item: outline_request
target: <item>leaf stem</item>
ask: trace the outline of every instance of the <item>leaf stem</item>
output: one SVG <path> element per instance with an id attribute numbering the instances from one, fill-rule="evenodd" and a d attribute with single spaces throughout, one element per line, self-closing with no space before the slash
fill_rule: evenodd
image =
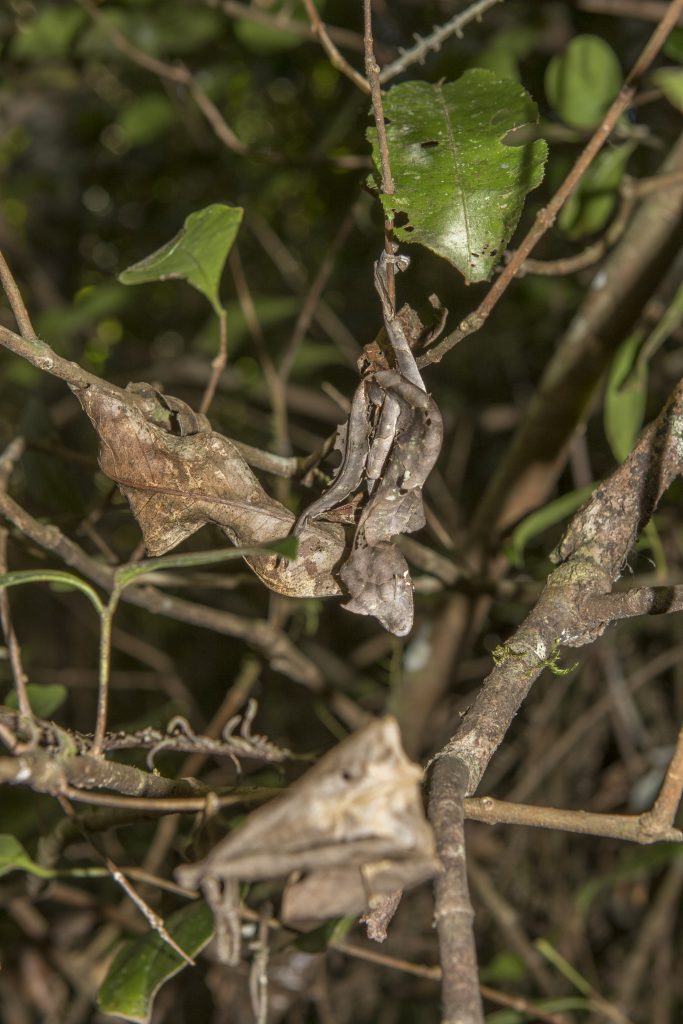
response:
<path id="1" fill-rule="evenodd" d="M 107 723 L 109 687 L 109 680 L 111 661 L 111 638 L 113 617 L 119 602 L 122 586 L 115 585 L 107 604 L 101 612 L 98 688 L 96 723 L 91 751 L 92 755 L 99 756 L 102 752 Z"/>

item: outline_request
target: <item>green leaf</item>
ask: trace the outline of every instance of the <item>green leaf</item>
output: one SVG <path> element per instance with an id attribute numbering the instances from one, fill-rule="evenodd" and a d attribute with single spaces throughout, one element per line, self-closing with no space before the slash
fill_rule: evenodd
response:
<path id="1" fill-rule="evenodd" d="M 486 965 L 482 965 L 480 972 L 480 980 L 488 984 L 503 987 L 523 983 L 528 974 L 524 962 L 518 954 L 510 950 L 504 950 L 494 955 Z"/>
<path id="2" fill-rule="evenodd" d="M 683 285 L 680 285 L 675 293 L 668 306 L 644 343 L 638 356 L 636 369 L 646 365 L 667 339 L 683 322 Z"/>
<path id="3" fill-rule="evenodd" d="M 647 398 L 647 365 L 638 363 L 638 354 L 643 342 L 643 331 L 636 331 L 623 342 L 614 356 L 608 375 L 604 407 L 604 423 L 605 433 L 611 449 L 617 461 L 622 462 L 631 451 L 642 426 Z"/>
<path id="4" fill-rule="evenodd" d="M 672 864 L 683 856 L 683 848 L 680 844 L 664 842 L 634 850 L 623 850 L 615 867 L 608 872 L 589 879 L 579 890 L 575 897 L 576 908 L 585 916 L 595 899 L 603 890 L 617 888 L 625 882 L 650 878 Z"/>
<path id="5" fill-rule="evenodd" d="M 294 943 L 297 949 L 310 953 L 317 953 L 324 952 L 330 944 L 344 940 L 356 921 L 355 917 L 342 917 L 333 919 L 310 931 L 300 935 Z"/>
<path id="6" fill-rule="evenodd" d="M 181 231 L 169 242 L 147 257 L 123 271 L 118 277 L 122 284 L 130 285 L 172 279 L 184 279 L 204 295 L 217 313 L 222 311 L 218 290 L 221 277 L 227 257 L 233 244 L 243 216 L 242 208 L 218 204 L 213 204 L 188 216 Z"/>
<path id="7" fill-rule="evenodd" d="M 683 64 L 683 29 L 679 28 L 675 28 L 670 33 L 663 47 L 663 53 L 671 59 Z"/>
<path id="8" fill-rule="evenodd" d="M 288 0 L 271 0 L 268 5 L 268 14 L 273 24 L 263 24 L 247 18 L 237 18 L 234 22 L 234 34 L 238 41 L 247 49 L 256 54 L 268 55 L 286 51 L 294 48 L 306 41 L 303 36 L 276 27 L 277 17 L 282 13 L 287 19 L 300 22 L 304 25 L 308 25 L 308 19 L 303 5 L 299 3 L 293 4 Z M 316 0 L 317 10 L 322 10 L 324 0 Z"/>
<path id="9" fill-rule="evenodd" d="M 166 133 L 171 126 L 175 123 L 176 115 L 169 99 L 163 94 L 159 92 L 151 92 L 136 97 L 121 111 L 117 123 L 124 135 L 129 146 L 134 147 L 148 144 L 156 140 Z"/>
<path id="10" fill-rule="evenodd" d="M 150 1019 L 154 998 L 162 985 L 186 966 L 186 962 L 153 931 L 141 938 L 128 942 L 119 950 L 98 993 L 97 1002 L 101 1011 L 127 1020 L 144 1024 Z M 207 904 L 197 901 L 172 914 L 165 922 L 166 929 L 181 948 L 192 958 L 209 943 L 213 933 L 213 919 Z"/>
<path id="11" fill-rule="evenodd" d="M 389 89 L 384 101 L 390 159 L 395 182 L 395 195 L 380 195 L 385 210 L 390 217 L 393 210 L 407 218 L 406 224 L 396 220 L 395 235 L 401 241 L 419 243 L 451 262 L 469 282 L 488 279 L 518 223 L 526 193 L 540 184 L 547 152 L 546 142 L 539 140 L 518 146 L 502 144 L 501 139 L 512 129 L 537 120 L 537 106 L 521 86 L 483 69 L 471 69 L 453 83 L 406 82 Z M 376 168 L 380 166 L 376 129 L 368 129 Z"/>
<path id="12" fill-rule="evenodd" d="M 116 571 L 116 579 L 118 587 L 122 588 L 139 577 L 157 571 L 163 571 L 181 568 L 194 568 L 264 553 L 275 553 L 290 559 L 296 559 L 298 550 L 298 538 L 292 536 L 274 540 L 257 546 L 245 547 L 224 548 L 208 551 L 162 556 L 123 566 Z"/>
<path id="13" fill-rule="evenodd" d="M 619 189 L 628 161 L 636 146 L 635 142 L 626 142 L 621 145 L 604 150 L 593 162 L 582 179 L 578 187 L 563 207 L 558 220 L 558 226 L 569 239 L 576 239 L 600 231 L 608 221 L 617 202 Z"/>
<path id="14" fill-rule="evenodd" d="M 113 281 L 105 284 L 89 285 L 79 290 L 70 305 L 49 309 L 41 312 L 36 319 L 36 326 L 39 336 L 49 340 L 54 339 L 60 346 L 68 338 L 83 330 L 90 330 L 100 319 L 112 317 L 128 305 L 132 296 Z"/>
<path id="15" fill-rule="evenodd" d="M 54 876 L 54 872 L 50 869 L 43 868 L 32 859 L 24 847 L 14 835 L 8 834 L 0 834 L 0 877 L 15 871 L 23 871 L 44 878 L 50 878 Z"/>
<path id="16" fill-rule="evenodd" d="M 64 702 L 68 694 L 67 688 L 61 684 L 28 684 L 27 689 L 30 706 L 34 713 L 40 718 L 49 718 Z M 18 710 L 18 702 L 16 690 L 11 689 L 5 699 L 6 706 Z"/>
<path id="17" fill-rule="evenodd" d="M 52 59 L 60 59 L 67 55 L 78 32 L 87 22 L 87 16 L 84 11 L 59 4 L 55 4 L 46 7 L 29 20 L 22 30 L 14 35 L 10 47 L 10 54 L 14 59 L 43 62 Z"/>
<path id="18" fill-rule="evenodd" d="M 683 68 L 664 67 L 656 70 L 651 74 L 650 79 L 655 86 L 661 90 L 664 95 L 677 110 L 683 111 Z"/>
<path id="19" fill-rule="evenodd" d="M 515 529 L 508 544 L 505 549 L 505 556 L 516 566 L 522 568 L 524 551 L 528 542 L 546 529 L 561 522 L 574 512 L 590 497 L 595 485 L 590 485 L 574 490 L 548 503 L 541 508 L 533 512 L 522 520 Z"/>
<path id="20" fill-rule="evenodd" d="M 129 41 L 150 56 L 165 57 L 181 56 L 195 52 L 207 44 L 215 43 L 226 30 L 226 18 L 220 13 L 194 4 L 188 5 L 185 0 L 165 0 L 163 7 L 163 17 L 159 17 L 156 10 L 125 10 L 120 7 L 105 7 L 101 12 L 101 19 L 90 24 L 79 40 L 76 52 L 81 56 L 109 59 L 119 62 L 127 60 L 112 42 L 110 34 L 111 30 L 121 32 Z"/>
<path id="21" fill-rule="evenodd" d="M 103 605 L 95 590 L 84 580 L 70 573 L 58 570 L 20 570 L 0 575 L 0 588 L 21 585 L 28 583 L 45 582 L 79 590 L 87 596 L 99 614 L 103 613 Z"/>
<path id="22" fill-rule="evenodd" d="M 481 68 L 485 68 L 493 72 L 500 78 L 506 78 L 519 81 L 520 77 L 519 60 L 528 56 L 537 45 L 540 33 L 538 28 L 521 23 L 497 32 L 484 47 L 477 54 L 471 65 Z"/>
<path id="23" fill-rule="evenodd" d="M 554 57 L 546 67 L 545 86 L 548 101 L 567 125 L 582 130 L 590 130 L 597 127 L 622 85 L 622 71 L 617 55 L 609 44 L 602 38 L 592 35 L 579 35 L 572 40 L 562 55 Z"/>

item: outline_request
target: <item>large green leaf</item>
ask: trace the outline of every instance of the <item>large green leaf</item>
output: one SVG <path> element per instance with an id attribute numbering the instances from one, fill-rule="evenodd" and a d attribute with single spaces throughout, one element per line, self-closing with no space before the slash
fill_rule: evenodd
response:
<path id="1" fill-rule="evenodd" d="M 151 931 L 142 938 L 128 942 L 117 953 L 99 990 L 97 1000 L 102 1012 L 130 1021 L 144 1023 L 149 1021 L 155 996 L 162 985 L 186 966 L 186 962 L 155 932 Z M 166 928 L 177 944 L 192 958 L 207 945 L 213 935 L 213 917 L 204 901 L 193 903 L 172 914 L 165 922 Z"/>
<path id="2" fill-rule="evenodd" d="M 213 204 L 188 216 L 180 232 L 170 241 L 149 256 L 123 271 L 118 278 L 124 284 L 129 285 L 174 279 L 184 279 L 208 298 L 217 313 L 222 309 L 218 289 L 225 262 L 236 237 L 243 215 L 242 208 L 218 204 Z"/>
<path id="3" fill-rule="evenodd" d="M 500 140 L 513 129 L 537 120 L 536 104 L 519 84 L 499 78 L 486 69 L 471 69 L 453 83 L 406 82 L 389 90 L 384 101 L 390 159 L 395 183 L 395 194 L 380 196 L 388 215 L 393 211 L 407 218 L 405 223 L 396 222 L 396 237 L 407 242 L 418 242 L 451 262 L 469 282 L 487 280 L 499 260 L 518 222 L 526 194 L 541 182 L 547 151 L 546 142 L 538 140 L 520 145 L 506 145 Z M 380 166 L 376 130 L 368 130 L 376 168 Z"/>
<path id="4" fill-rule="evenodd" d="M 590 130 L 597 127 L 621 87 L 622 73 L 618 58 L 611 46 L 600 37 L 589 34 L 576 36 L 569 44 L 564 53 L 552 59 L 547 66 L 545 78 L 546 94 L 550 103 L 566 124 L 581 130 Z"/>

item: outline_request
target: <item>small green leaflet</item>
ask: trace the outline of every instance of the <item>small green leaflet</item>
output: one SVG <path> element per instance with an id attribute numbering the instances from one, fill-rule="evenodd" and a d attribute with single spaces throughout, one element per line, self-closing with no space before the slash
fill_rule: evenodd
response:
<path id="1" fill-rule="evenodd" d="M 647 399 L 648 371 L 649 361 L 668 338 L 683 323 L 683 285 L 680 285 L 657 323 L 647 336 L 641 327 L 633 332 L 621 345 L 613 359 L 608 376 L 604 408 L 605 433 L 615 458 L 620 462 L 624 460 L 634 446 L 644 420 Z"/>
<path id="2" fill-rule="evenodd" d="M 598 36 L 587 34 L 577 36 L 570 42 L 564 53 L 552 59 L 548 64 L 545 77 L 545 90 L 549 102 L 566 124 L 578 129 L 587 131 L 597 127 L 622 86 L 622 72 L 618 57 L 609 44 Z"/>
<path id="3" fill-rule="evenodd" d="M 0 877 L 18 870 L 23 871 L 44 878 L 50 878 L 55 875 L 52 870 L 44 868 L 33 860 L 19 840 L 12 834 L 0 834 Z"/>
<path id="4" fill-rule="evenodd" d="M 49 718 L 64 702 L 68 695 L 67 688 L 61 684 L 27 684 L 28 699 L 32 710 L 40 718 Z M 12 688 L 7 695 L 4 702 L 7 707 L 18 710 L 18 701 L 16 690 Z"/>
<path id="5" fill-rule="evenodd" d="M 629 141 L 622 144 L 603 150 L 593 162 L 562 209 L 558 219 L 558 226 L 568 238 L 575 239 L 597 233 L 605 226 L 613 212 L 618 199 L 619 187 L 623 179 L 629 159 L 637 145 L 633 142 Z"/>
<path id="6" fill-rule="evenodd" d="M 99 990 L 97 998 L 98 1006 L 103 1013 L 143 1024 L 149 1021 L 155 996 L 163 984 L 188 964 L 153 930 L 140 939 L 129 941 L 117 953 Z M 169 916 L 164 926 L 176 942 L 190 957 L 194 957 L 207 945 L 213 935 L 213 918 L 207 905 L 202 901 L 196 901 Z"/>
<path id="7" fill-rule="evenodd" d="M 607 439 L 616 460 L 621 463 L 632 450 L 643 423 L 647 396 L 647 386 L 648 376 L 646 364 L 638 365 L 637 358 L 644 339 L 644 331 L 638 330 L 625 339 L 615 354 L 608 375 L 604 406 L 604 426 Z"/>
<path id="8" fill-rule="evenodd" d="M 173 279 L 185 280 L 205 296 L 218 314 L 223 310 L 219 296 L 219 285 L 225 262 L 236 237 L 243 215 L 243 209 L 222 204 L 213 204 L 188 216 L 181 230 L 174 238 L 152 254 L 123 271 L 119 276 L 119 282 L 130 285 Z"/>
<path id="9" fill-rule="evenodd" d="M 654 71 L 650 77 L 651 82 L 660 89 L 669 102 L 679 111 L 683 111 L 683 68 L 671 67 L 662 67 Z"/>
<path id="10" fill-rule="evenodd" d="M 524 552 L 527 545 L 532 539 L 550 527 L 560 523 L 577 510 L 591 495 L 596 485 L 592 484 L 585 487 L 574 490 L 555 499 L 526 516 L 516 527 L 505 549 L 505 555 L 518 569 L 524 565 Z"/>
<path id="11" fill-rule="evenodd" d="M 449 83 L 405 82 L 388 90 L 384 102 L 390 160 L 395 184 L 395 194 L 380 197 L 387 215 L 398 214 L 394 232 L 400 241 L 420 243 L 455 266 L 468 283 L 487 279 L 499 261 L 520 217 L 526 194 L 541 183 L 548 145 L 542 140 L 507 146 L 501 140 L 511 130 L 537 121 L 537 106 L 522 86 L 479 67 L 466 71 L 457 81 Z M 380 167 L 376 129 L 367 130 L 376 168 Z"/>

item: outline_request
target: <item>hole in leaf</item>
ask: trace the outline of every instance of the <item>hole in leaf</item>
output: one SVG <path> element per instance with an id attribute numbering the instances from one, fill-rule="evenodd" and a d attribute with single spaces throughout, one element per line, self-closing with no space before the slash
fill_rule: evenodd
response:
<path id="1" fill-rule="evenodd" d="M 426 140 L 428 141 L 421 142 L 420 145 L 422 149 L 430 149 L 434 148 L 440 144 L 437 140 Z"/>
<path id="2" fill-rule="evenodd" d="M 408 223 L 408 215 L 404 212 L 398 212 L 395 216 L 394 223 L 395 227 L 399 227 L 400 228 L 405 227 Z"/>

